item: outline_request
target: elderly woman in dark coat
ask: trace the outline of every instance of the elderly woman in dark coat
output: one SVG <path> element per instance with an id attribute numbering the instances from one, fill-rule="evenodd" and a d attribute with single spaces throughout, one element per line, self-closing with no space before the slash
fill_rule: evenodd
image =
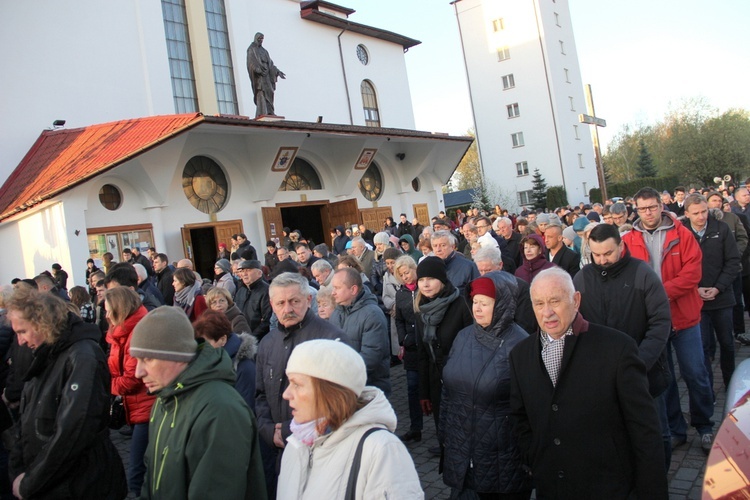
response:
<path id="1" fill-rule="evenodd" d="M 474 324 L 461 330 L 456 337 L 443 371 L 443 387 L 438 437 L 444 448 L 443 481 L 457 493 L 469 490 L 477 493 L 480 498 L 505 499 L 529 499 L 532 487 L 529 478 L 522 468 L 519 446 L 511 433 L 510 416 L 510 375 L 509 354 L 516 344 L 529 335 L 514 322 L 517 288 L 516 280 L 508 273 L 493 271 L 470 283 Z"/>

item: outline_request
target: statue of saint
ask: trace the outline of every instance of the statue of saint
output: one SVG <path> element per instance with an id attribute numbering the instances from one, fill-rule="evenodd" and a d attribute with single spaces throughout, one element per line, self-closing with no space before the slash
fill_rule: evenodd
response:
<path id="1" fill-rule="evenodd" d="M 265 36 L 261 33 L 256 33 L 254 41 L 249 47 L 247 51 L 247 67 L 254 95 L 254 102 L 256 105 L 256 117 L 263 115 L 274 115 L 274 96 L 276 85 L 278 78 L 286 79 L 285 74 L 276 67 L 271 59 L 267 50 L 261 46 Z"/>

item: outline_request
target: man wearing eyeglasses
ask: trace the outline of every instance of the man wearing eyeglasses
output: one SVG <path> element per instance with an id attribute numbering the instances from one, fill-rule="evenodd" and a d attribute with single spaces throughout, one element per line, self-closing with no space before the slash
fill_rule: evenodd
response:
<path id="1" fill-rule="evenodd" d="M 623 236 L 623 240 L 634 257 L 648 262 L 661 279 L 669 299 L 672 322 L 672 329 L 668 343 L 668 357 L 673 380 L 665 395 L 673 448 L 684 444 L 687 439 L 687 425 L 680 407 L 671 352 L 672 347 L 676 352 L 681 374 L 688 388 L 691 423 L 701 436 L 701 447 L 706 454 L 710 451 L 713 439 L 713 396 L 708 374 L 704 362 L 700 328 L 702 301 L 698 289 L 702 274 L 702 252 L 691 230 L 686 227 L 670 212 L 664 211 L 659 192 L 648 186 L 638 191 L 635 196 L 635 208 L 639 219 L 634 222 L 633 230 Z"/>

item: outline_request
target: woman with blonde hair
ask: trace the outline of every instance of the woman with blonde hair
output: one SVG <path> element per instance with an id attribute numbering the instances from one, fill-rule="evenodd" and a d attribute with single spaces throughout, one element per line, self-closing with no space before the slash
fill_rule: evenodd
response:
<path id="1" fill-rule="evenodd" d="M 106 358 L 98 343 L 100 333 L 96 326 L 84 323 L 80 318 L 69 312 L 64 301 L 48 293 L 18 289 L 7 305 L 9 319 L 21 345 L 26 345 L 34 351 L 34 358 L 26 377 L 21 404 L 21 416 L 12 431 L 13 441 L 18 444 L 12 449 L 9 463 L 14 495 L 19 498 L 88 498 L 117 499 L 124 498 L 127 492 L 122 462 L 109 437 L 110 378 L 106 365 Z"/>
<path id="2" fill-rule="evenodd" d="M 148 442 L 148 433 L 149 419 L 155 396 L 149 394 L 142 380 L 135 376 L 137 360 L 130 356 L 130 343 L 133 330 L 138 323 L 148 312 L 141 302 L 139 295 L 128 287 L 115 287 L 106 291 L 104 295 L 106 314 L 109 325 L 107 340 L 110 345 L 110 352 L 108 362 L 111 378 L 111 392 L 113 396 L 121 397 L 125 413 L 125 421 L 132 429 L 129 466 L 127 471 L 128 489 L 131 493 L 140 494 L 143 479 L 146 469 L 143 458 Z"/>
<path id="3" fill-rule="evenodd" d="M 289 385 L 282 395 L 289 403 L 293 418 L 290 427 L 292 434 L 288 437 L 282 458 L 277 495 L 278 500 L 394 498 L 420 499 L 424 497 L 413 462 L 406 448 L 392 432 L 396 429 L 396 416 L 384 393 L 378 388 L 365 386 L 367 376 L 364 360 L 354 349 L 339 341 L 320 339 L 301 343 L 293 350 L 286 367 Z"/>
<path id="4" fill-rule="evenodd" d="M 317 293 L 315 298 L 318 308 L 317 307 L 318 316 L 323 319 L 329 320 L 336 306 L 335 302 L 332 296 L 332 288 L 323 286 Z"/>
<path id="5" fill-rule="evenodd" d="M 244 315 L 234 302 L 232 297 L 228 290 L 224 288 L 215 287 L 208 291 L 205 297 L 206 302 L 210 310 L 221 312 L 225 314 L 227 318 L 231 323 L 232 331 L 239 334 L 244 332 L 253 333 Z"/>

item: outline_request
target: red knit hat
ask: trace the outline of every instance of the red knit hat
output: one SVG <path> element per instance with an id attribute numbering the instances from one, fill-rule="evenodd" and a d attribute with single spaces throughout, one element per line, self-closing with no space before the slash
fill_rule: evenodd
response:
<path id="1" fill-rule="evenodd" d="M 471 290 L 470 295 L 473 299 L 473 297 L 478 294 L 482 295 L 487 296 L 494 299 L 496 298 L 496 290 L 494 282 L 490 278 L 484 277 L 480 277 L 471 282 Z"/>

